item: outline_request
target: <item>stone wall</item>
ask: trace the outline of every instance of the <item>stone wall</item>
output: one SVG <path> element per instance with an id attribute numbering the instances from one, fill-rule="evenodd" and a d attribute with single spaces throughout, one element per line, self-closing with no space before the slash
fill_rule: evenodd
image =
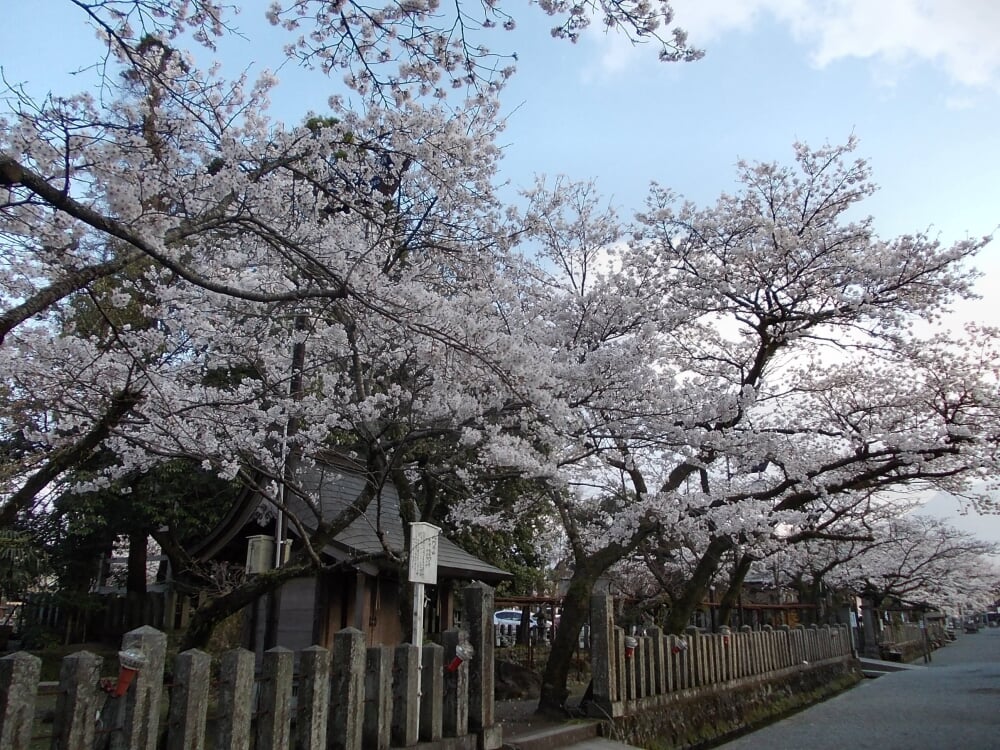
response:
<path id="1" fill-rule="evenodd" d="M 647 700 L 641 710 L 604 723 L 601 730 L 605 736 L 651 750 L 709 747 L 729 737 L 769 722 L 831 696 L 855 684 L 862 678 L 853 661 L 844 660 L 831 663 L 790 668 L 769 675 L 742 679 L 725 684 L 685 690 Z"/>

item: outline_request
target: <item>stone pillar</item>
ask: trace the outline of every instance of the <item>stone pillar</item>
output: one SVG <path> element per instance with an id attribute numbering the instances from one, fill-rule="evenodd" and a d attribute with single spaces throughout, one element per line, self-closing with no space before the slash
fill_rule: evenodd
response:
<path id="1" fill-rule="evenodd" d="M 25 652 L 16 653 L 0 658 L 0 696 L 4 697 L 0 705 L 0 747 L 16 750 L 28 750 L 30 745 L 37 689 L 41 667 L 41 659 Z"/>
<path id="2" fill-rule="evenodd" d="M 362 731 L 364 711 L 364 669 L 366 653 L 364 634 L 355 628 L 346 628 L 335 634 L 333 640 L 331 691 L 327 738 L 327 750 L 362 750 Z"/>
<path id="3" fill-rule="evenodd" d="M 627 646 L 625 646 L 625 650 L 623 654 L 624 676 L 624 681 L 625 689 L 623 699 L 628 702 L 635 701 L 637 697 L 636 689 L 637 681 L 636 677 L 637 667 L 637 656 L 634 650 L 630 657 Z"/>
<path id="4" fill-rule="evenodd" d="M 461 737 L 467 735 L 469 730 L 468 693 L 468 663 L 463 661 L 454 671 L 446 671 L 444 677 L 443 726 L 444 737 Z M 442 634 L 444 650 L 444 661 L 450 664 L 456 655 L 457 646 L 466 640 L 465 632 L 450 628 Z"/>
<path id="5" fill-rule="evenodd" d="M 145 657 L 145 664 L 135 677 L 130 689 L 119 702 L 119 707 L 113 720 L 115 726 L 122 730 L 111 734 L 111 750 L 156 750 L 157 746 L 166 648 L 166 634 L 148 626 L 144 626 L 124 634 L 122 642 L 122 651 L 141 651 Z"/>
<path id="6" fill-rule="evenodd" d="M 391 732 L 392 744 L 401 747 L 407 747 L 417 744 L 419 737 L 419 722 L 417 677 L 419 668 L 420 650 L 416 645 L 402 644 L 395 648 L 392 688 L 392 711 Z"/>
<path id="7" fill-rule="evenodd" d="M 671 649 L 671 654 L 673 658 L 673 672 L 675 689 L 680 690 L 686 689 L 690 687 L 690 679 L 688 663 L 689 656 L 688 649 L 688 643 L 686 638 L 670 635 Z"/>
<path id="8" fill-rule="evenodd" d="M 64 658 L 61 664 L 58 695 L 56 701 L 53 730 L 55 738 L 53 745 L 61 748 L 90 747 L 94 746 L 95 728 L 94 719 L 105 696 L 97 689 L 103 659 L 93 653 L 81 651 Z M 7 740 L 0 729 L 0 746 L 7 747 Z M 0 695 L 4 692 L 4 685 L 0 684 Z"/>
<path id="9" fill-rule="evenodd" d="M 624 658 L 624 631 L 621 627 L 613 626 L 612 654 L 617 692 L 616 701 L 623 702 L 627 700 L 626 673 Z"/>
<path id="10" fill-rule="evenodd" d="M 387 750 L 390 745 L 390 732 L 393 709 L 392 677 L 393 671 L 393 650 L 384 645 L 366 648 L 365 671 L 365 691 L 364 714 L 362 726 L 362 746 L 368 750 Z"/>
<path id="11" fill-rule="evenodd" d="M 679 648 L 677 665 L 679 678 L 679 686 L 684 690 L 692 688 L 692 669 L 691 671 L 692 652 L 690 648 L 690 637 L 686 634 L 676 638 L 678 648 Z"/>
<path id="12" fill-rule="evenodd" d="M 683 689 L 683 683 L 680 670 L 680 654 L 678 640 L 675 635 L 671 634 L 665 637 L 665 651 L 668 692 Z"/>
<path id="13" fill-rule="evenodd" d="M 621 716 L 621 709 L 614 706 L 618 701 L 618 688 L 614 650 L 613 599 L 605 592 L 591 596 L 591 660 L 592 668 L 594 716 Z"/>
<path id="14" fill-rule="evenodd" d="M 651 646 L 651 658 L 652 693 L 656 695 L 663 695 L 669 692 L 665 641 L 661 628 L 653 627 L 647 630 Z"/>
<path id="15" fill-rule="evenodd" d="M 714 659 L 712 637 L 710 633 L 701 632 L 698 636 L 698 641 L 702 664 L 702 684 L 709 685 L 713 683 L 713 663 Z"/>
<path id="16" fill-rule="evenodd" d="M 498 750 L 502 745 L 502 726 L 497 724 L 495 714 L 494 677 L 494 652 L 495 644 L 493 614 L 495 607 L 494 590 L 485 584 L 475 583 L 463 589 L 463 602 L 466 626 L 470 643 L 474 651 L 472 661 L 469 667 L 469 729 L 480 736 L 480 750 Z"/>
<path id="17" fill-rule="evenodd" d="M 726 625 L 722 625 L 719 634 L 721 657 L 721 669 L 720 682 L 727 682 L 735 678 L 734 664 L 735 660 L 734 657 L 735 651 L 731 628 Z"/>
<path id="18" fill-rule="evenodd" d="M 429 643 L 423 646 L 421 689 L 423 694 L 421 700 L 419 738 L 427 742 L 440 740 L 443 735 L 443 696 L 444 692 L 443 669 L 444 648 L 438 644 Z M 495 750 L 495 748 L 484 748 L 482 750 Z M 498 726 L 497 733 L 502 731 Z M 489 693 L 492 697 L 492 688 Z"/>
<path id="19" fill-rule="evenodd" d="M 636 638 L 636 646 L 633 654 L 634 664 L 635 686 L 634 690 L 636 700 L 641 699 L 647 695 L 646 686 L 646 668 L 647 662 L 645 656 L 645 641 L 644 637 L 632 636 Z"/>
<path id="20" fill-rule="evenodd" d="M 174 684 L 171 691 L 168 721 L 168 737 L 167 750 L 202 750 L 205 746 L 205 736 L 210 680 L 211 657 L 206 653 L 197 649 L 191 649 L 176 656 L 174 672 Z"/>
<path id="21" fill-rule="evenodd" d="M 719 636 L 714 633 L 703 635 L 705 642 L 708 659 L 707 684 L 715 685 L 721 682 L 720 673 L 720 666 L 721 644 Z"/>
<path id="22" fill-rule="evenodd" d="M 218 690 L 218 718 L 216 724 L 216 740 L 214 746 L 217 750 L 244 750 L 250 745 L 255 659 L 253 652 L 243 649 L 234 649 L 223 654 L 220 663 L 220 684 Z"/>
<path id="23" fill-rule="evenodd" d="M 794 654 L 795 648 L 793 639 L 789 636 L 790 630 L 788 625 L 782 624 L 772 630 L 771 635 L 773 643 L 773 654 L 772 663 L 768 670 L 771 671 L 784 668 L 795 663 Z"/>
<path id="24" fill-rule="evenodd" d="M 294 743 L 297 750 L 325 750 L 330 697 L 330 672 L 332 657 L 328 649 L 318 646 L 311 646 L 301 651 L 300 656 Z"/>
<path id="25" fill-rule="evenodd" d="M 765 640 L 769 635 L 762 629 L 753 633 L 753 645 L 752 649 L 753 659 L 753 675 L 759 675 L 765 671 L 764 660 L 764 652 Z"/>
<path id="26" fill-rule="evenodd" d="M 877 611 L 873 606 L 871 600 L 867 599 L 862 599 L 863 649 L 863 656 L 877 659 L 881 656 L 878 642 L 877 631 L 878 626 L 877 621 L 878 616 Z"/>
<path id="27" fill-rule="evenodd" d="M 698 637 L 698 629 L 694 626 L 688 626 L 685 630 L 685 637 L 688 644 L 687 652 L 689 668 L 689 687 L 697 687 L 702 685 L 701 654 L 701 644 Z"/>
<path id="28" fill-rule="evenodd" d="M 256 750 L 285 750 L 290 744 L 290 727 L 292 692 L 292 680 L 294 665 L 294 653 L 285 647 L 275 647 L 263 653 L 261 681 L 259 687 L 259 709 L 257 715 Z"/>
<path id="29" fill-rule="evenodd" d="M 769 625 L 764 625 L 761 632 L 762 643 L 761 644 L 761 673 L 765 673 L 772 670 L 772 657 L 774 645 L 774 633 L 773 628 Z"/>
<path id="30" fill-rule="evenodd" d="M 656 680 L 653 647 L 653 639 L 648 634 L 639 640 L 642 647 L 644 682 L 641 693 L 645 696 L 655 695 L 656 691 L 655 684 Z"/>

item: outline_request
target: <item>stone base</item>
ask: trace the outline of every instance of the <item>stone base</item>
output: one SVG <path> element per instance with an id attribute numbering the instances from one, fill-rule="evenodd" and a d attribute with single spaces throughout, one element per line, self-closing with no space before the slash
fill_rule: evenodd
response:
<path id="1" fill-rule="evenodd" d="M 614 726 L 615 736 L 624 737 L 626 742 L 642 747 L 699 747 L 710 743 L 714 744 L 819 701 L 853 685 L 862 678 L 855 660 L 845 658 L 832 660 L 805 668 L 795 667 L 761 677 L 745 678 L 721 685 L 690 689 L 637 701 L 629 715 L 606 722 Z"/>
<path id="2" fill-rule="evenodd" d="M 478 750 L 499 750 L 503 745 L 503 726 L 498 724 L 483 729 L 479 737 Z"/>

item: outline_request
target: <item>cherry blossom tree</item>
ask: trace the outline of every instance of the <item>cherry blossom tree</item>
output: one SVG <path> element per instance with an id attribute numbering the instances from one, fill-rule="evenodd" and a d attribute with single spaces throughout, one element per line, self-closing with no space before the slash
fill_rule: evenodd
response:
<path id="1" fill-rule="evenodd" d="M 824 541 L 806 544 L 798 557 L 801 570 L 815 579 L 821 578 L 829 587 L 848 590 L 871 599 L 876 607 L 888 599 L 915 602 L 953 611 L 960 605 L 977 602 L 982 606 L 990 599 L 1000 573 L 992 557 L 998 553 L 998 545 L 978 539 L 972 534 L 957 529 L 941 519 L 909 514 L 873 525 L 871 541 Z"/>
<path id="2" fill-rule="evenodd" d="M 672 604 L 670 629 L 681 629 L 729 553 L 765 554 L 780 526 L 806 536 L 874 490 L 917 483 L 963 493 L 996 470 L 997 402 L 995 332 L 983 329 L 923 336 L 912 323 L 933 321 L 953 300 L 969 294 L 973 275 L 964 264 L 987 240 L 969 240 L 947 247 L 920 233 L 883 240 L 856 210 L 875 189 L 865 162 L 850 159 L 854 145 L 797 148 L 794 166 L 740 163 L 739 190 L 706 209 L 683 203 L 655 185 L 646 210 L 627 228 L 587 184 L 536 185 L 522 214 L 504 211 L 494 195 L 498 93 L 511 70 L 478 39 L 513 20 L 509 5 L 295 1 L 271 5 L 269 19 L 293 33 L 287 53 L 332 74 L 363 97 L 351 108 L 334 95 L 326 113 L 303 113 L 302 124 L 274 122 L 266 112 L 275 77 L 229 80 L 197 63 L 222 35 L 235 32 L 232 9 L 206 0 L 71 0 L 107 42 L 101 94 L 39 99 L 15 86 L 0 134 L 0 355 L 7 377 L 0 414 L 5 435 L 0 514 L 5 523 L 42 505 L 99 449 L 117 459 L 73 491 L 88 492 L 181 458 L 248 485 L 286 512 L 303 539 L 291 564 L 214 598 L 192 630 L 197 641 L 216 618 L 321 562 L 318 549 L 352 517 L 324 518 L 295 471 L 329 448 L 348 452 L 366 468 L 371 498 L 393 480 L 409 519 L 426 514 L 442 481 L 462 488 L 449 496 L 453 519 L 498 528 L 541 497 L 561 524 L 576 567 L 543 683 L 542 708 L 561 708 L 572 649 L 596 578 L 623 558 L 669 548 L 685 550 L 692 573 Z M 538 2 L 556 21 L 555 35 L 575 39 L 592 19 L 662 45 L 664 59 L 694 59 L 663 1 Z M 521 480 L 532 490 L 503 509 L 491 506 L 490 483 Z M 106 321 L 99 335 L 83 330 L 70 311 L 84 296 Z"/>
<path id="3" fill-rule="evenodd" d="M 237 7 L 208 0 L 68 0 L 106 45 L 97 66 L 101 95 L 40 96 L 11 83 L 0 141 L 0 246 L 3 256 L 0 356 L 8 376 L 1 417 L 6 435 L 0 520 L 46 508 L 53 496 L 122 488 L 164 462 L 191 461 L 264 494 L 276 509 L 290 512 L 289 497 L 317 506 L 295 479 L 295 468 L 331 446 L 357 457 L 371 474 L 371 494 L 391 479 L 401 491 L 408 519 L 433 514 L 429 477 L 467 479 L 478 465 L 507 476 L 551 474 L 541 446 L 518 436 L 518 424 L 547 401 L 545 379 L 497 315 L 501 301 L 518 293 L 496 271 L 505 264 L 507 231 L 493 195 L 497 94 L 513 71 L 513 55 L 493 55 L 481 40 L 494 27 L 513 28 L 516 19 L 499 4 L 275 2 L 267 18 L 290 33 L 286 54 L 309 67 L 336 74 L 362 99 L 350 107 L 333 95 L 328 113 L 305 115 L 303 124 L 275 123 L 266 112 L 275 76 L 224 78 L 211 62 L 218 41 L 238 31 Z M 556 24 L 552 35 L 575 41 L 594 18 L 634 40 L 658 42 L 664 60 L 695 59 L 666 2 L 592 0 L 539 4 Z M 351 518 L 317 519 L 288 514 L 305 543 L 291 566 L 216 597 L 192 630 L 202 639 L 215 619 L 319 561 L 317 549 Z M 76 471 L 100 451 L 115 458 L 84 482 Z M 82 299 L 102 322 L 99 335 L 73 315 Z M 182 549 L 168 549 L 178 567 L 194 567 Z"/>
<path id="4" fill-rule="evenodd" d="M 779 526 L 814 535 L 824 521 L 882 488 L 917 485 L 971 493 L 975 479 L 995 474 L 998 427 L 996 334 L 987 329 L 925 334 L 914 322 L 933 322 L 953 300 L 969 294 L 973 274 L 965 264 L 989 239 L 962 241 L 947 247 L 921 233 L 883 240 L 856 209 L 875 189 L 865 161 L 851 158 L 854 140 L 842 146 L 796 147 L 795 165 L 740 163 L 738 190 L 705 209 L 677 201 L 672 193 L 655 185 L 635 227 L 627 231 L 584 190 L 537 191 L 530 211 L 543 262 L 534 270 L 532 303 L 525 317 L 547 321 L 542 330 L 528 328 L 553 361 L 564 411 L 552 420 L 550 443 L 562 446 L 557 460 L 566 483 L 553 498 L 576 563 L 561 623 L 569 641 L 585 616 L 591 583 L 607 568 L 658 538 L 658 544 L 697 550 L 697 562 L 671 607 L 667 628 L 682 631 L 729 554 L 771 544 Z M 557 706 L 565 699 L 562 650 L 572 647 L 557 637 L 543 682 L 542 705 Z"/>

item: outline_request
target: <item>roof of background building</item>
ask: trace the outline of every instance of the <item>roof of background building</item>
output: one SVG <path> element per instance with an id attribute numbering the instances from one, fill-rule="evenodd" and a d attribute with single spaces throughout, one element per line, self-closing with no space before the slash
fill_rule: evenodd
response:
<path id="1" fill-rule="evenodd" d="M 346 512 L 362 497 L 367 479 L 361 467 L 348 459 L 332 454 L 301 468 L 300 483 L 306 497 L 291 498 L 287 505 L 307 530 L 315 529 L 318 521 L 333 521 Z M 355 518 L 322 551 L 335 560 L 346 561 L 379 555 L 388 549 L 398 554 L 404 550 L 405 538 L 400 514 L 398 493 L 391 483 L 385 483 Z M 472 555 L 442 535 L 438 547 L 438 575 L 442 578 L 478 580 L 494 584 L 512 575 Z M 205 560 L 215 554 L 252 519 L 263 499 L 258 493 L 248 492 L 218 527 L 203 543 L 196 555 Z M 371 575 L 390 566 L 384 561 L 366 560 L 356 564 L 357 568 Z M 320 498 L 317 508 L 306 498 Z M 293 523 L 289 532 L 298 535 Z"/>

